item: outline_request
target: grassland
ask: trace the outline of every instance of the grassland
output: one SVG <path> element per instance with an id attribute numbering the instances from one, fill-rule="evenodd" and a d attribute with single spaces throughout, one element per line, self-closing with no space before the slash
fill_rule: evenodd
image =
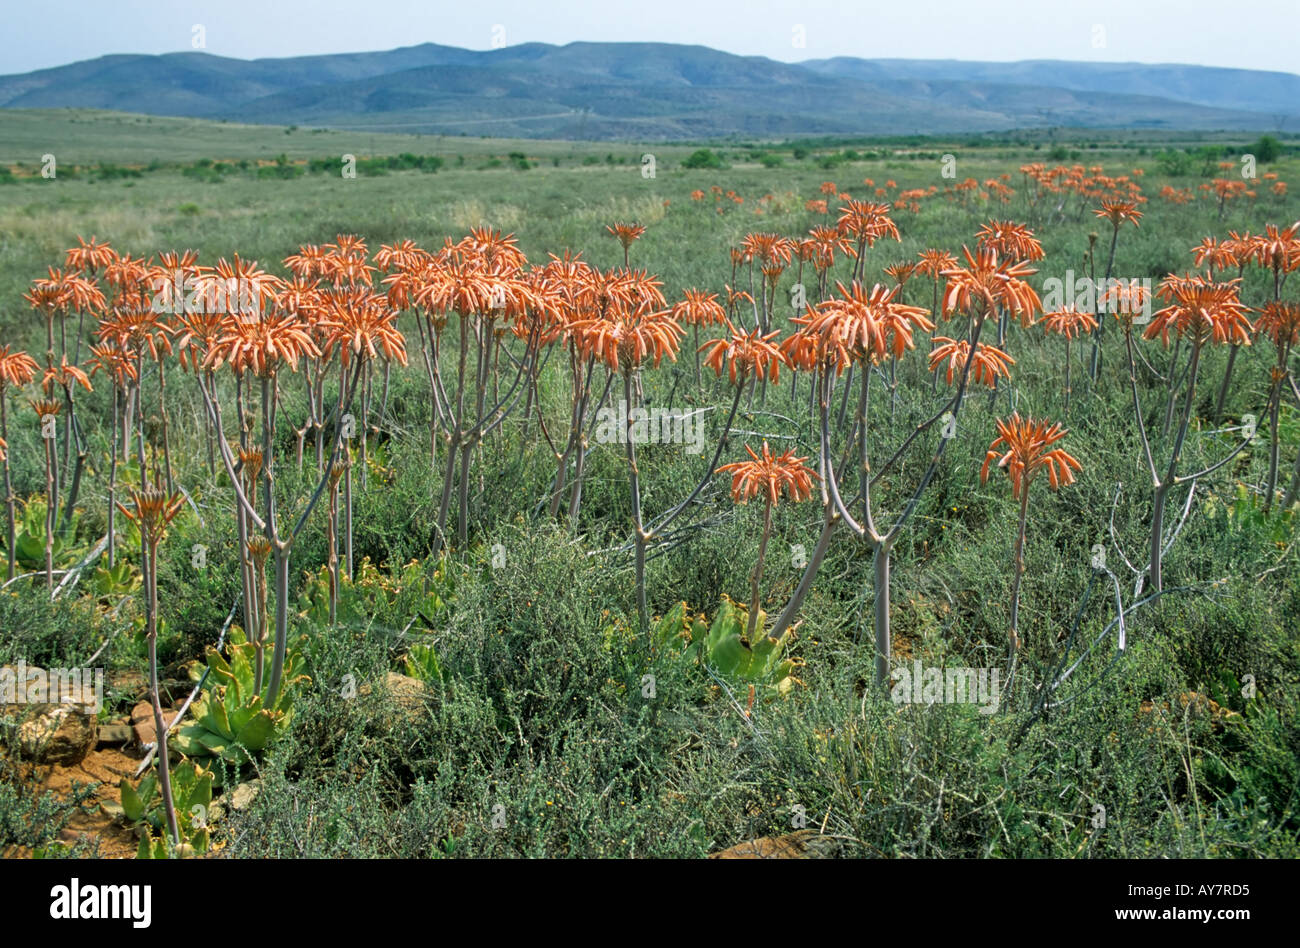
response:
<path id="1" fill-rule="evenodd" d="M 364 601 L 362 617 L 328 628 L 303 611 L 313 685 L 299 700 L 291 730 L 258 766 L 262 793 L 218 831 L 219 851 L 230 856 L 447 855 L 693 856 L 790 827 L 794 806 L 853 856 L 1296 856 L 1299 852 L 1300 583 L 1294 511 L 1264 518 L 1239 486 L 1259 483 L 1268 452 L 1260 446 L 1204 485 L 1166 567 L 1177 591 L 1131 617 L 1126 655 L 1089 661 L 1068 704 L 1036 723 L 967 706 L 900 707 L 872 690 L 870 555 L 839 536 L 801 614 L 799 688 L 745 718 L 717 685 L 690 667 L 657 666 L 658 698 L 643 701 L 629 558 L 612 550 L 629 535 L 627 467 L 616 445 L 595 447 L 579 523 L 556 523 L 534 512 L 555 468 L 548 448 L 513 422 L 477 462 L 470 547 L 435 565 L 453 594 L 429 631 L 450 682 L 417 718 L 404 717 L 381 689 L 360 700 L 345 697 L 344 680 L 373 681 L 399 665 L 414 601 L 406 592 Z M 27 176 L 0 187 L 0 339 L 41 352 L 44 332 L 21 295 L 82 234 L 136 255 L 193 247 L 207 263 L 237 251 L 272 268 L 300 245 L 359 233 L 374 247 L 408 237 L 431 250 L 481 224 L 515 233 L 531 262 L 570 247 L 601 268 L 623 263 L 605 225 L 627 219 L 647 225 L 631 260 L 660 277 L 671 300 L 688 286 L 720 291 L 732 278 L 728 252 L 751 230 L 800 235 L 827 218 L 804 208 L 827 180 L 856 197 L 872 197 L 863 179 L 943 190 L 940 156 L 954 155 L 958 179 L 1009 176 L 1017 193 L 1007 205 L 925 199 L 920 213 L 897 212 L 902 241 L 877 244 L 867 260 L 868 283 L 887 265 L 935 245 L 958 253 L 988 217 L 1025 218 L 1019 167 L 1059 146 L 987 142 L 857 143 L 869 159 L 824 161 L 849 146 L 721 146 L 725 169 L 682 168 L 695 146 L 660 148 L 233 128 L 186 120 L 0 114 L 0 162 L 50 151 L 85 169 L 51 181 Z M 994 417 L 1010 409 L 1061 417 L 1061 340 L 1014 328 L 1007 346 L 1018 362 L 994 408 L 978 398 L 895 558 L 896 661 L 989 667 L 1003 661 L 1015 503 L 1001 486 L 978 480 Z M 1068 446 L 1084 466 L 1077 485 L 1034 497 L 1027 551 L 1023 628 L 1040 662 L 1053 660 L 1093 576 L 1088 559 L 1113 518 L 1125 548 L 1140 546 L 1148 503 L 1120 350 L 1112 350 L 1097 386 L 1075 392 Z M 1078 161 L 1118 174 L 1142 167 L 1146 217 L 1121 235 L 1115 274 L 1156 279 L 1192 268 L 1189 251 L 1204 235 L 1290 223 L 1300 215 L 1295 196 L 1232 201 L 1221 219 L 1212 201 L 1173 206 L 1155 196 L 1163 185 L 1196 189 L 1206 175 L 1164 176 L 1154 158 L 1161 141 L 1071 142 Z M 164 661 L 175 676 L 214 641 L 239 587 L 233 570 L 189 568 L 193 543 L 228 554 L 234 544 L 221 489 L 203 465 L 197 395 L 176 392 L 181 480 L 211 515 L 176 531 L 163 550 Z M 428 394 L 417 372 L 396 374 L 381 459 L 385 486 L 358 494 L 355 545 L 386 577 L 416 559 L 428 575 L 439 480 L 427 463 Z M 0 599 L 0 661 L 77 664 L 113 635 L 112 666 L 143 668 L 136 595 L 111 612 L 89 596 L 51 608 L 41 583 L 14 585 Z M 684 538 L 650 560 L 650 611 L 660 615 L 678 601 L 712 611 L 722 593 L 743 599 L 758 542 L 759 511 L 731 505 L 719 479 Z M 728 460 L 762 437 L 815 458 L 815 445 L 784 380 L 738 421 Z M 443 158 L 439 171 L 259 176 L 256 160 L 331 158 L 350 149 L 369 156 L 406 152 Z M 763 604 L 778 609 L 800 576 L 789 549 L 815 544 L 821 512 L 808 504 L 779 511 Z M 1034 281 L 1084 272 L 1090 233 L 1105 227 L 1085 210 L 1037 230 L 1047 255 Z M 703 461 L 662 445 L 643 453 L 643 504 L 664 511 L 688 494 Z M 905 359 L 896 418 L 879 418 L 881 444 L 895 443 L 934 403 L 918 352 Z M 1224 414 L 1234 422 L 1264 405 L 1271 354 L 1263 344 L 1243 351 Z M 725 387 L 696 392 L 689 352 L 675 365 L 646 373 L 652 400 L 727 408 Z M 1224 450 L 1206 417 L 1225 359 L 1208 353 L 1188 464 L 1209 463 Z M 44 478 L 35 426 L 13 425 L 10 440 L 18 496 L 39 494 Z M 78 541 L 90 546 L 104 527 L 103 465 L 93 462 Z M 325 560 L 324 525 L 310 529 L 295 556 L 297 594 Z M 542 407 L 555 420 L 565 413 L 563 377 L 554 365 L 543 376 Z M 4 844 L 49 841 L 16 802 Z M 109 402 L 99 390 L 82 401 L 101 451 Z M 1246 270 L 1242 297 L 1259 305 L 1272 291 L 1268 273 Z M 1264 168 L 1300 187 L 1300 159 L 1291 154 Z M 1300 429 L 1289 406 L 1282 457 L 1294 460 Z M 691 200 L 714 185 L 744 197 L 739 203 Z M 932 288 L 922 280 L 908 285 L 908 301 L 929 307 Z M 138 168 L 139 178 L 95 173 L 103 162 Z M 212 177 L 202 160 L 251 163 Z M 899 467 L 901 481 L 925 466 L 924 450 Z M 1082 626 L 1096 635 L 1106 623 L 1100 604 Z M 640 170 L 645 150 L 657 156 L 653 178 Z M 1143 344 L 1158 369 L 1167 357 L 1157 344 Z M 490 823 L 497 804 L 509 816 L 504 831 Z M 1117 482 L 1131 485 L 1112 514 Z"/>

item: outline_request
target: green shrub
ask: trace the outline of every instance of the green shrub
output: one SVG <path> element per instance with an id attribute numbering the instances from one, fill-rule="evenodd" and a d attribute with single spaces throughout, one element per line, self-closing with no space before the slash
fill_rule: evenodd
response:
<path id="1" fill-rule="evenodd" d="M 682 164 L 684 168 L 695 170 L 704 169 L 721 169 L 725 167 L 724 163 L 719 155 L 709 149 L 698 149 L 685 159 Z"/>

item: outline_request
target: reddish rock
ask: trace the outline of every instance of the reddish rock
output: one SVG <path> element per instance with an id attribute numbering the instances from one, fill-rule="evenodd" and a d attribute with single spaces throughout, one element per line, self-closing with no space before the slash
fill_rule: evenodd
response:
<path id="1" fill-rule="evenodd" d="M 142 701 L 135 705 L 131 713 L 131 722 L 137 742 L 143 746 L 155 743 L 156 739 L 156 731 L 152 704 L 148 701 Z"/>

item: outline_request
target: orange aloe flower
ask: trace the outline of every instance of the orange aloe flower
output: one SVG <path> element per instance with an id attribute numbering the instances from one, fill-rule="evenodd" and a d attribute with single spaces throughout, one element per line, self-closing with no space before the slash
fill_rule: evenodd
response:
<path id="1" fill-rule="evenodd" d="M 421 267 L 432 260 L 432 255 L 418 246 L 413 240 L 405 239 L 392 245 L 381 245 L 380 249 L 375 255 L 375 263 L 381 272 L 387 273 L 391 270 L 407 271 Z"/>
<path id="2" fill-rule="evenodd" d="M 85 372 L 75 365 L 70 365 L 63 355 L 60 366 L 47 368 L 43 375 L 41 386 L 48 392 L 52 391 L 52 385 L 57 384 L 64 388 L 78 383 L 88 391 L 93 391 L 90 381 Z"/>
<path id="3" fill-rule="evenodd" d="M 832 265 L 837 252 L 849 257 L 856 257 L 856 250 L 847 237 L 836 228 L 827 226 L 818 226 L 811 229 L 808 236 L 800 245 L 800 252 L 802 257 L 812 263 L 817 270 L 822 271 L 829 269 Z"/>
<path id="4" fill-rule="evenodd" d="M 461 250 L 448 253 L 440 253 L 437 263 L 420 271 L 418 284 L 410 298 L 410 302 L 429 311 L 446 314 L 453 312 L 463 315 L 488 311 L 497 297 L 504 293 L 505 288 L 480 271 L 476 259 Z"/>
<path id="5" fill-rule="evenodd" d="M 185 502 L 184 496 L 179 493 L 169 496 L 164 492 L 148 488 L 142 491 L 130 487 L 129 492 L 133 509 L 129 509 L 120 502 L 114 502 L 118 509 L 129 519 L 137 524 L 148 542 L 157 543 L 165 529 L 181 510 Z"/>
<path id="6" fill-rule="evenodd" d="M 630 246 L 646 232 L 646 226 L 635 223 L 618 222 L 612 225 L 607 225 L 606 230 L 619 241 L 624 251 L 624 265 L 629 266 Z"/>
<path id="7" fill-rule="evenodd" d="M 1167 347 L 1171 328 L 1180 335 L 1190 335 L 1197 344 L 1209 341 L 1249 345 L 1252 326 L 1245 314 L 1250 310 L 1238 299 L 1239 279 L 1218 283 L 1197 276 L 1179 278 L 1172 275 L 1160 286 L 1160 295 L 1170 301 L 1170 305 L 1156 312 L 1144 333 L 1144 338 L 1153 339 L 1159 336 Z"/>
<path id="8" fill-rule="evenodd" d="M 776 264 L 785 265 L 790 263 L 796 248 L 794 243 L 790 239 L 774 233 L 750 233 L 741 240 L 741 249 L 744 261 L 757 259 L 763 266 Z"/>
<path id="9" fill-rule="evenodd" d="M 711 340 L 700 347 L 699 352 L 710 351 L 702 364 L 713 369 L 720 378 L 725 360 L 728 364 L 729 378 L 732 385 L 742 385 L 751 378 L 762 380 L 769 378 L 775 384 L 779 382 L 779 367 L 783 364 L 789 364 L 781 350 L 771 343 L 779 334 L 776 330 L 764 336 L 758 329 L 747 332 L 739 331 L 727 320 L 730 338 Z"/>
<path id="10" fill-rule="evenodd" d="M 256 261 L 244 260 L 235 252 L 232 263 L 222 257 L 213 268 L 200 268 L 195 279 L 200 296 L 205 302 L 205 310 L 237 314 L 247 319 L 259 318 L 265 311 L 273 306 L 283 281 L 261 269 Z"/>
<path id="11" fill-rule="evenodd" d="M 957 268 L 959 262 L 953 255 L 944 250 L 933 248 L 928 248 L 919 253 L 918 271 L 924 274 L 937 279 L 943 272 Z"/>
<path id="12" fill-rule="evenodd" d="M 312 243 L 299 246 L 299 252 L 284 258 L 284 264 L 296 277 L 307 279 L 323 276 L 329 251 Z"/>
<path id="13" fill-rule="evenodd" d="M 679 342 L 685 332 L 667 310 L 655 310 L 643 303 L 631 308 L 621 306 L 610 316 L 575 321 L 569 328 L 578 350 L 584 356 L 594 356 L 614 371 L 630 372 L 650 357 L 657 367 L 665 355 L 675 362 Z"/>
<path id="14" fill-rule="evenodd" d="M 998 377 L 1010 378 L 1009 366 L 1015 364 L 1015 360 L 997 347 L 983 343 L 978 343 L 971 367 L 971 378 L 974 382 L 993 388 Z M 947 337 L 937 336 L 932 339 L 935 345 L 929 355 L 929 371 L 935 372 L 942 363 L 947 362 L 946 383 L 952 385 L 955 374 L 962 370 L 970 353 L 969 340 L 955 340 Z"/>
<path id="15" fill-rule="evenodd" d="M 525 306 L 515 314 L 511 330 L 518 339 L 531 340 L 538 346 L 550 345 L 562 336 L 571 299 L 560 281 L 545 267 L 534 267 L 521 279 L 527 289 L 527 301 Z"/>
<path id="16" fill-rule="evenodd" d="M 617 222 L 606 226 L 607 232 L 619 241 L 625 251 L 646 232 L 646 226 L 638 223 Z"/>
<path id="17" fill-rule="evenodd" d="M 327 358 L 336 344 L 341 348 L 343 365 L 350 365 L 352 355 L 375 359 L 382 353 L 384 358 L 398 361 L 402 365 L 408 364 L 404 338 L 396 326 L 397 312 L 388 307 L 386 298 L 362 288 L 356 288 L 348 293 L 330 293 L 325 299 L 316 325 L 324 333 L 325 342 L 321 355 Z"/>
<path id="18" fill-rule="evenodd" d="M 135 359 L 131 354 L 112 342 L 90 346 L 91 358 L 88 363 L 91 367 L 90 376 L 92 377 L 102 371 L 107 375 L 119 389 L 125 390 L 129 382 L 135 381 L 138 377 Z"/>
<path id="19" fill-rule="evenodd" d="M 897 241 L 901 239 L 896 225 L 890 216 L 890 205 L 886 204 L 857 201 L 842 195 L 846 203 L 839 208 L 840 216 L 837 222 L 837 227 L 841 233 L 852 236 L 856 242 L 874 246 L 875 241 L 883 237 L 891 237 Z"/>
<path id="20" fill-rule="evenodd" d="M 368 255 L 368 248 L 363 238 L 356 235 L 341 234 L 336 236 L 335 244 L 327 244 L 322 248 L 331 255 L 342 258 L 363 259 Z"/>
<path id="21" fill-rule="evenodd" d="M 34 378 L 39 367 L 37 362 L 24 351 L 11 351 L 9 345 L 0 346 L 0 394 L 7 385 L 19 387 L 29 384 Z"/>
<path id="22" fill-rule="evenodd" d="M 1068 432 L 1060 424 L 1023 418 L 1016 411 L 1009 420 L 996 420 L 998 435 L 991 444 L 981 471 L 981 482 L 986 482 L 991 462 L 998 458 L 998 467 L 1006 471 L 1012 486 L 1013 497 L 1019 500 L 1040 471 L 1046 469 L 1052 489 L 1075 482 L 1074 472 L 1082 469 L 1081 463 L 1061 448 L 1051 448 Z"/>
<path id="23" fill-rule="evenodd" d="M 982 301 L 986 307 L 985 315 L 998 305 L 1006 306 L 1025 326 L 1031 325 L 1035 313 L 1042 310 L 1041 300 L 1024 278 L 1037 272 L 1024 261 L 1001 260 L 994 247 L 978 247 L 974 254 L 965 246 L 962 251 L 967 263 L 966 267 L 958 266 L 940 273 L 948 280 L 943 302 L 943 312 L 946 316 L 956 310 L 967 310 L 977 301 Z"/>
<path id="24" fill-rule="evenodd" d="M 60 414 L 64 403 L 58 399 L 50 399 L 29 399 L 28 404 L 37 417 L 42 420 L 47 416 L 56 416 Z"/>
<path id="25" fill-rule="evenodd" d="M 793 448 L 775 457 L 764 440 L 761 456 L 745 445 L 751 460 L 735 462 L 717 468 L 717 473 L 732 473 L 732 494 L 734 502 L 741 504 L 746 503 L 761 492 L 769 504 L 776 504 L 782 492 L 792 501 L 797 502 L 807 499 L 811 494 L 814 479 L 820 479 L 816 473 L 805 466 L 808 457 L 795 457 Z"/>
<path id="26" fill-rule="evenodd" d="M 1149 298 L 1147 289 L 1138 278 L 1134 278 L 1126 281 L 1112 278 L 1109 285 L 1101 295 L 1098 301 L 1102 311 L 1111 312 L 1122 324 L 1131 324 L 1135 316 L 1144 310 Z"/>
<path id="27" fill-rule="evenodd" d="M 182 253 L 171 251 L 161 253 L 158 265 L 146 264 L 141 261 L 133 261 L 127 256 L 115 260 L 113 265 L 105 269 L 105 279 L 119 291 L 115 301 L 118 305 L 144 305 L 144 286 L 146 282 L 153 291 L 152 308 L 179 314 L 185 312 L 185 293 L 198 273 L 198 252 L 193 250 L 187 250 Z"/>
<path id="28" fill-rule="evenodd" d="M 1026 226 L 1009 221 L 990 220 L 975 234 L 979 247 L 989 247 L 1011 260 L 1023 260 L 1034 261 L 1043 259 L 1045 255 L 1040 242 L 1034 235 L 1032 230 Z"/>
<path id="29" fill-rule="evenodd" d="M 1207 266 L 1213 270 L 1218 270 L 1239 265 L 1236 246 L 1228 241 L 1220 242 L 1212 236 L 1203 237 L 1202 242 L 1190 251 L 1193 255 L 1197 266 Z"/>
<path id="30" fill-rule="evenodd" d="M 147 350 L 153 360 L 158 361 L 162 355 L 172 351 L 170 340 L 171 329 L 162 320 L 161 315 L 149 307 L 136 307 L 114 308 L 111 313 L 100 320 L 96 332 L 102 342 L 111 341 L 120 348 L 127 349 L 141 355 Z"/>
<path id="31" fill-rule="evenodd" d="M 141 258 L 133 258 L 127 253 L 118 256 L 103 269 L 104 281 L 114 289 L 111 306 L 115 308 L 164 308 L 178 310 L 183 308 L 186 286 L 177 287 L 175 273 L 164 273 L 155 265 Z M 182 272 L 182 282 L 187 274 Z"/>
<path id="32" fill-rule="evenodd" d="M 72 272 L 66 272 L 48 267 L 48 277 L 33 280 L 31 293 L 23 295 L 33 308 L 43 310 L 49 315 L 57 311 L 91 312 L 106 307 L 106 301 L 102 292 L 93 282 Z"/>
<path id="33" fill-rule="evenodd" d="M 237 374 L 249 371 L 259 377 L 270 377 L 282 363 L 287 363 L 296 372 L 301 358 L 319 356 L 321 352 L 312 338 L 310 328 L 298 318 L 273 315 L 260 320 L 228 319 L 220 336 L 209 351 L 205 364 L 209 368 L 218 369 L 227 362 Z"/>
<path id="34" fill-rule="evenodd" d="M 98 244 L 94 235 L 88 243 L 79 235 L 77 235 L 78 246 L 66 251 L 65 262 L 65 267 L 72 271 L 88 271 L 94 273 L 104 268 L 116 259 L 116 253 L 107 242 Z"/>
<path id="35" fill-rule="evenodd" d="M 680 323 L 697 326 L 707 326 L 726 322 L 726 312 L 717 299 L 717 295 L 696 289 L 685 289 L 683 293 L 684 299 L 672 307 L 672 317 Z"/>
<path id="36" fill-rule="evenodd" d="M 857 281 L 847 288 L 837 281 L 839 297 L 822 303 L 806 316 L 795 318 L 793 322 L 818 341 L 817 356 L 833 361 L 838 371 L 852 362 L 868 359 L 882 360 L 891 352 L 897 357 L 914 345 L 914 328 L 931 331 L 935 326 L 927 318 L 924 308 L 894 302 L 900 287 L 886 288 L 876 283 L 869 292 Z"/>
<path id="37" fill-rule="evenodd" d="M 407 269 L 400 269 L 384 278 L 383 282 L 389 286 L 386 293 L 390 306 L 397 310 L 406 310 L 415 306 L 415 296 L 430 278 L 430 272 L 436 269 L 437 265 L 430 262 Z M 311 285 L 303 283 L 297 290 L 304 293 Z M 286 306 L 286 297 L 282 294 L 281 305 Z"/>
<path id="38" fill-rule="evenodd" d="M 345 285 L 352 286 L 363 285 L 368 287 L 372 285 L 372 275 L 376 268 L 366 263 L 364 257 L 332 253 L 323 259 L 324 271 L 323 276 L 332 280 L 335 288 L 339 288 Z"/>
<path id="39" fill-rule="evenodd" d="M 1116 229 L 1124 222 L 1130 222 L 1137 228 L 1143 213 L 1137 210 L 1137 203 L 1132 201 L 1102 199 L 1100 209 L 1094 209 L 1093 213 L 1096 217 L 1108 219 Z"/>
<path id="40" fill-rule="evenodd" d="M 1270 301 L 1260 310 L 1261 314 L 1255 325 L 1256 330 L 1269 336 L 1278 348 L 1300 345 L 1300 303 L 1277 301 Z"/>
<path id="41" fill-rule="evenodd" d="M 819 337 L 801 328 L 785 339 L 780 346 L 780 350 L 785 357 L 787 364 L 793 368 L 804 371 L 812 371 L 819 363 Z"/>
<path id="42" fill-rule="evenodd" d="M 729 285 L 725 285 L 725 289 L 727 293 L 729 305 L 733 306 L 743 301 L 753 304 L 754 301 L 751 294 L 744 290 L 735 290 Z"/>
<path id="43" fill-rule="evenodd" d="M 917 272 L 918 272 L 920 267 L 919 263 L 908 261 L 899 261 L 884 268 L 884 273 L 894 279 L 900 287 L 906 284 L 907 280 Z"/>
<path id="44" fill-rule="evenodd" d="M 1287 228 L 1280 229 L 1275 225 L 1266 225 L 1265 234 L 1244 239 L 1242 248 L 1243 252 L 1241 259 L 1252 260 L 1262 267 L 1271 268 L 1284 273 L 1300 268 L 1300 223 L 1298 222 Z"/>
<path id="45" fill-rule="evenodd" d="M 325 292 L 313 282 L 301 277 L 296 277 L 283 284 L 276 296 L 276 307 L 291 315 L 301 315 L 306 318 L 321 305 Z"/>
<path id="46" fill-rule="evenodd" d="M 1072 304 L 1064 308 L 1044 315 L 1042 321 L 1042 325 L 1046 331 L 1059 334 L 1070 340 L 1085 332 L 1090 332 L 1097 328 L 1097 321 L 1092 314 L 1076 310 Z"/>

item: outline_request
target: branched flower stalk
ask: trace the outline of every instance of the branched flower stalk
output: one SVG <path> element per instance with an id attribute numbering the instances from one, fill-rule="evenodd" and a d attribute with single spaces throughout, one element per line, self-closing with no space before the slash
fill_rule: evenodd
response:
<path id="1" fill-rule="evenodd" d="M 236 259 L 229 269 L 238 272 L 243 285 L 253 288 L 248 308 L 229 318 L 205 365 L 215 371 L 228 363 L 237 376 L 247 375 L 251 388 L 259 389 L 261 416 L 261 512 L 254 506 L 236 467 L 236 460 L 227 441 L 218 392 L 200 379 L 200 387 L 216 434 L 221 461 L 250 526 L 262 532 L 274 561 L 275 589 L 275 641 L 265 706 L 272 707 L 278 702 L 288 640 L 288 606 L 291 551 L 327 485 L 330 471 L 337 462 L 342 444 L 342 417 L 351 405 L 366 357 L 357 358 L 351 374 L 342 373 L 339 411 L 333 419 L 333 435 L 326 469 L 291 529 L 281 529 L 276 486 L 274 449 L 280 373 L 286 368 L 296 372 L 303 358 L 320 354 L 306 322 L 274 309 L 279 281 L 258 269 L 256 263 Z M 372 329 L 361 333 L 354 343 L 364 354 L 383 344 Z"/>
<path id="2" fill-rule="evenodd" d="M 1003 260 L 991 246 L 964 251 L 967 265 L 943 272 L 948 282 L 943 305 L 945 314 L 964 311 L 971 315 L 970 333 L 965 341 L 965 360 L 955 378 L 956 390 L 931 417 L 919 424 L 880 468 L 873 471 L 869 454 L 871 363 L 880 361 L 891 351 L 900 354 L 913 346 L 913 329 L 933 329 L 923 309 L 893 302 L 892 293 L 878 286 L 868 294 L 857 285 L 815 310 L 782 348 L 803 368 L 816 369 L 821 438 L 820 462 L 824 516 L 822 533 L 800 581 L 771 633 L 779 636 L 796 615 L 821 564 L 836 524 L 842 521 L 857 539 L 867 542 L 873 551 L 876 684 L 883 689 L 888 681 L 892 644 L 890 620 L 890 569 L 893 546 L 913 516 L 952 439 L 978 355 L 984 379 L 995 379 L 1006 359 L 992 355 L 996 350 L 980 347 L 979 338 L 984 323 L 1003 306 L 1027 325 L 1041 308 L 1038 296 L 1023 279 L 1034 272 L 1024 261 Z M 845 503 L 832 458 L 829 405 L 835 377 L 854 362 L 862 365 L 857 417 L 845 440 L 846 457 L 856 440 L 858 448 L 858 499 Z M 871 492 L 877 481 L 901 458 L 920 435 L 942 421 L 941 436 L 928 465 L 890 528 L 878 523 Z M 861 524 L 849 512 L 849 503 L 861 502 Z"/>
<path id="3" fill-rule="evenodd" d="M 1178 470 L 1193 409 L 1202 351 L 1206 345 L 1231 343 L 1249 344 L 1252 327 L 1245 315 L 1247 309 L 1238 298 L 1239 280 L 1217 283 L 1200 276 L 1179 277 L 1171 274 L 1161 285 L 1157 294 L 1171 304 L 1155 313 L 1144 333 L 1146 340 L 1160 337 L 1167 348 L 1171 333 L 1188 338 L 1191 345 L 1182 415 L 1163 474 L 1158 470 L 1146 428 L 1138 391 L 1132 329 L 1135 314 L 1140 310 L 1136 281 L 1127 288 L 1127 305 L 1119 306 L 1117 314 L 1125 335 L 1133 409 L 1145 460 L 1154 490 L 1147 574 L 1154 591 L 1158 593 L 1163 589 L 1163 556 L 1167 546 L 1164 534 L 1164 514 L 1168 495 L 1175 486 L 1194 482 L 1226 464 L 1249 444 L 1250 438 L 1246 437 L 1230 455 L 1203 470 L 1192 474 L 1179 475 Z"/>
<path id="4" fill-rule="evenodd" d="M 44 449 L 46 496 L 45 538 L 44 551 L 46 584 L 52 598 L 54 592 L 53 573 L 53 550 L 57 504 L 56 470 L 57 466 L 57 417 L 63 404 L 55 399 L 34 399 L 29 404 L 36 416 Z"/>
<path id="5" fill-rule="evenodd" d="M 38 369 L 37 362 L 26 353 L 12 350 L 8 345 L 0 347 L 0 443 L 5 443 L 8 437 L 7 388 L 12 387 L 19 388 L 32 382 Z M 8 456 L 4 450 L 0 450 L 0 467 L 3 473 L 3 484 L 6 525 L 5 545 L 6 561 L 6 582 L 11 581 L 15 578 L 16 560 L 16 517 L 15 508 L 16 498 L 14 494 Z"/>
<path id="6" fill-rule="evenodd" d="M 1100 208 L 1094 210 L 1094 215 L 1099 218 L 1108 220 L 1112 226 L 1112 235 L 1103 285 L 1109 287 L 1115 259 L 1119 232 L 1122 224 L 1129 221 L 1136 229 L 1143 214 L 1138 210 L 1136 201 L 1103 199 Z M 1092 335 L 1093 343 L 1089 368 L 1090 379 L 1095 383 L 1100 375 L 1102 363 L 1102 346 L 1104 338 L 1104 322 L 1098 319 Z"/>
<path id="7" fill-rule="evenodd" d="M 1074 337 L 1097 330 L 1097 319 L 1093 314 L 1077 310 L 1072 303 L 1061 309 L 1043 315 L 1042 324 L 1045 331 L 1055 333 L 1063 337 L 1065 341 L 1063 373 L 1064 380 L 1063 385 L 1064 412 L 1068 415 L 1070 406 L 1071 388 L 1071 360 L 1070 356 L 1071 342 Z"/>
<path id="8" fill-rule="evenodd" d="M 1019 614 L 1021 581 L 1024 573 L 1024 549 L 1030 488 L 1039 473 L 1046 469 L 1051 489 L 1074 482 L 1074 471 L 1081 470 L 1081 464 L 1061 447 L 1052 447 L 1068 433 L 1059 423 L 1020 417 L 1017 411 L 1008 420 L 996 420 L 998 435 L 991 444 L 981 470 L 981 483 L 987 481 L 991 463 L 996 459 L 998 468 L 1006 472 L 1014 498 L 1020 502 L 1017 530 L 1013 556 L 1013 578 L 1011 591 L 1007 691 L 1011 696 L 1021 643 L 1019 635 Z"/>
<path id="9" fill-rule="evenodd" d="M 795 503 L 809 498 L 812 491 L 812 479 L 819 476 L 805 466 L 806 457 L 796 457 L 792 448 L 779 456 L 774 456 L 765 440 L 760 454 L 756 454 L 746 443 L 745 448 L 751 460 L 734 462 L 717 468 L 717 473 L 732 473 L 732 495 L 734 503 L 745 504 L 761 492 L 764 500 L 764 521 L 756 563 L 751 575 L 751 592 L 748 622 L 744 642 L 754 643 L 759 612 L 761 582 L 765 558 L 772 525 L 772 512 L 782 494 Z"/>
<path id="10" fill-rule="evenodd" d="M 651 535 L 645 528 L 642 513 L 640 482 L 636 448 L 638 438 L 636 431 L 641 401 L 641 367 L 649 360 L 656 368 L 665 356 L 674 361 L 684 331 L 667 310 L 654 308 L 654 300 L 628 294 L 607 297 L 609 305 L 601 306 L 601 316 L 575 323 L 571 328 L 577 339 L 576 351 L 585 358 L 598 360 L 611 371 L 622 376 L 624 398 L 627 406 L 627 419 L 624 437 L 631 495 L 637 613 L 641 638 L 648 643 L 650 631 L 645 579 L 646 547 Z"/>
<path id="11" fill-rule="evenodd" d="M 146 638 L 150 671 L 150 692 L 157 745 L 155 757 L 159 771 L 159 781 L 169 833 L 173 847 L 181 844 L 180 830 L 172 793 L 167 737 L 168 727 L 164 724 L 159 685 L 157 646 L 158 622 L 157 549 L 169 524 L 179 512 L 185 500 L 181 495 L 168 495 L 154 488 L 146 488 L 141 491 L 131 489 L 132 508 L 117 504 L 123 515 L 136 522 L 141 532 L 144 556 L 142 565 L 146 618 Z"/>

